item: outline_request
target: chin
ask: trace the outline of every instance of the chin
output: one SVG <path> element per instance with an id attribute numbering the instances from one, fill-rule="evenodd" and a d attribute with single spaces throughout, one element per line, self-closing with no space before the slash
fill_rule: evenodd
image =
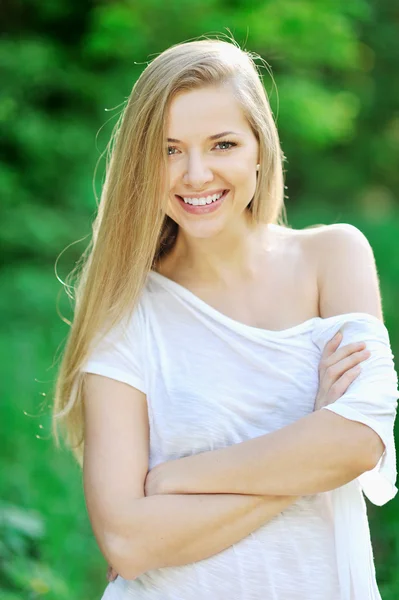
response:
<path id="1" fill-rule="evenodd" d="M 211 238 L 219 234 L 224 228 L 224 226 L 220 224 L 213 224 L 209 223 L 205 224 L 196 224 L 196 226 L 184 226 L 184 224 L 179 225 L 186 235 L 192 238 L 201 239 L 206 239 Z"/>

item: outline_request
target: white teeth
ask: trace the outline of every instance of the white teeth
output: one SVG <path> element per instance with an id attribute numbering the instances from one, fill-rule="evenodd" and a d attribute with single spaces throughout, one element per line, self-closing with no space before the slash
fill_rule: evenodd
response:
<path id="1" fill-rule="evenodd" d="M 183 198 L 184 202 L 193 205 L 202 205 L 209 204 L 219 199 L 223 194 L 223 192 L 221 192 L 221 193 L 210 196 L 199 198 Z"/>

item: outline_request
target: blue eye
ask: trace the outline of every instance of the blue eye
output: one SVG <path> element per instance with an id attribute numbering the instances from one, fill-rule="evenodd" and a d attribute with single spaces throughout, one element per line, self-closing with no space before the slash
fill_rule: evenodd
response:
<path id="1" fill-rule="evenodd" d="M 222 150 L 228 150 L 233 147 L 238 145 L 236 143 L 228 141 L 221 141 L 216 144 L 216 146 L 224 145 L 228 145 L 230 147 L 224 148 L 219 148 Z"/>

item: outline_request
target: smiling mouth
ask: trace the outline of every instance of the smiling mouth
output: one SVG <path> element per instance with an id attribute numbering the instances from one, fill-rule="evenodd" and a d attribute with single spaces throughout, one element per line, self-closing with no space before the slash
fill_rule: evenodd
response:
<path id="1" fill-rule="evenodd" d="M 206 215 L 214 212 L 218 210 L 222 205 L 226 197 L 229 193 L 229 190 L 225 190 L 222 192 L 220 192 L 209 197 L 205 196 L 201 198 L 192 198 L 192 201 L 196 201 L 196 204 L 191 204 L 191 202 L 185 201 L 184 198 L 176 194 L 175 196 L 181 207 L 185 212 L 194 215 Z M 191 200 L 188 196 L 185 200 Z"/>
<path id="2" fill-rule="evenodd" d="M 213 194 L 204 194 L 201 196 L 197 196 L 193 197 L 189 196 L 181 196 L 176 194 L 177 198 L 183 202 L 187 205 L 192 206 L 205 206 L 210 205 L 220 200 L 224 196 L 225 196 L 228 190 L 222 190 L 218 192 Z"/>

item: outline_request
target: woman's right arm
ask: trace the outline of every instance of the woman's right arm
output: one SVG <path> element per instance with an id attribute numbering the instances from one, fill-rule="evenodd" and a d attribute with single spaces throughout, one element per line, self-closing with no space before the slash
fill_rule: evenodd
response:
<path id="1" fill-rule="evenodd" d="M 132 579 L 151 569 L 193 563 L 218 553 L 244 538 L 297 501 L 297 497 L 226 494 L 178 495 L 157 495 L 145 497 L 144 486 L 148 470 L 149 430 L 146 396 L 134 387 L 106 377 L 88 373 L 85 378 L 84 410 L 85 420 L 84 485 L 87 508 L 95 537 L 105 558 L 123 578 Z"/>

